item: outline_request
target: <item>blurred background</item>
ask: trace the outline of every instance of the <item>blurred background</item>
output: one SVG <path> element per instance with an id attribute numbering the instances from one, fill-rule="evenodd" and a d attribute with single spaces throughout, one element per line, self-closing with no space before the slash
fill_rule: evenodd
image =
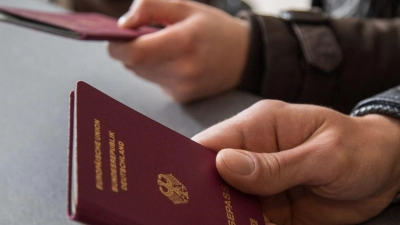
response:
<path id="1" fill-rule="evenodd" d="M 311 0 L 246 0 L 246 1 L 251 7 L 254 12 L 261 14 L 276 14 L 280 11 L 286 9 L 309 9 L 311 4 Z"/>
<path id="2" fill-rule="evenodd" d="M 212 5 L 225 11 L 231 14 L 235 14 L 239 11 L 243 9 L 247 9 L 251 8 L 255 12 L 261 14 L 277 14 L 281 10 L 290 8 L 291 9 L 309 9 L 312 0 L 243 0 L 245 1 L 237 0 L 197 0 L 207 4 Z M 78 11 L 95 11 L 99 12 L 116 17 L 118 17 L 124 13 L 129 7 L 133 0 L 44 0 L 46 1 L 55 3 L 67 8 L 74 9 Z"/>

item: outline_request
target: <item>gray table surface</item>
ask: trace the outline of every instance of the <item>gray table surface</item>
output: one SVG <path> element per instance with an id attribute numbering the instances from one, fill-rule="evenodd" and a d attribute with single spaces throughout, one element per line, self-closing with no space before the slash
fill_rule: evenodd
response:
<path id="1" fill-rule="evenodd" d="M 68 93 L 74 89 L 76 81 L 83 80 L 130 107 L 188 137 L 192 136 L 202 130 L 239 112 L 260 99 L 244 92 L 233 91 L 215 98 L 184 106 L 175 103 L 165 96 L 157 86 L 134 76 L 117 62 L 110 59 L 107 53 L 105 42 L 86 42 L 68 39 L 26 29 L 0 22 L 0 196 L 0 224 L 9 225 L 23 225 L 27 224 L 38 225 L 75 224 L 66 219 L 67 148 L 68 140 Z M 50 11 L 64 11 L 59 8 L 39 0 L 0 0 L 0 6 L 11 6 Z M 400 224 L 400 206 L 391 206 L 382 215 L 366 224 Z"/>

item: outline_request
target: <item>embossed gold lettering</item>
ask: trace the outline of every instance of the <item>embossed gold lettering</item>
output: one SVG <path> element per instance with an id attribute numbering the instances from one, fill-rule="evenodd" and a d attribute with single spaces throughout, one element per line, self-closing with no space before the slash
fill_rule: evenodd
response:
<path id="1" fill-rule="evenodd" d="M 102 161 L 101 142 L 100 143 L 101 138 L 100 125 L 100 121 L 96 119 L 94 119 L 94 134 L 95 142 L 94 140 L 95 152 L 95 158 L 94 162 L 95 168 L 96 188 L 100 190 L 103 190 L 103 180 Z"/>
<path id="2" fill-rule="evenodd" d="M 110 157 L 110 161 L 111 179 L 111 187 L 112 191 L 116 192 L 120 191 L 118 189 L 118 182 L 117 163 L 117 159 L 115 151 L 116 151 L 115 146 L 115 136 L 113 132 L 109 131 L 109 141 Z"/>
<path id="3" fill-rule="evenodd" d="M 222 185 L 221 187 L 223 191 L 223 198 L 225 199 L 224 204 L 225 202 L 225 209 L 228 222 L 229 225 L 236 225 L 235 221 L 231 199 L 231 197 L 229 193 L 229 189 L 226 185 Z"/>
<path id="4" fill-rule="evenodd" d="M 124 143 L 121 141 L 118 142 L 119 156 L 120 176 L 121 181 L 121 189 L 125 191 L 129 190 L 128 189 L 127 176 L 126 162 L 125 158 L 125 154 Z"/>
<path id="5" fill-rule="evenodd" d="M 229 200 L 230 200 L 230 196 L 227 192 L 223 192 L 223 195 L 224 199 Z"/>

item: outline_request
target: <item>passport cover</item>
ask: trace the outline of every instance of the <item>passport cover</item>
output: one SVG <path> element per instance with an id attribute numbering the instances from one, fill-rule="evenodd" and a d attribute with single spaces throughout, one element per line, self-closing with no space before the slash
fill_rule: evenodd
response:
<path id="1" fill-rule="evenodd" d="M 95 13 L 56 13 L 42 12 L 22 9 L 7 7 L 0 7 L 0 21 L 8 22 L 14 24 L 38 30 L 71 38 L 85 40 L 99 40 L 122 41 L 126 41 L 134 39 L 144 34 L 155 32 L 158 28 L 147 26 L 143 26 L 136 29 L 126 29 L 118 27 L 117 20 L 111 17 Z"/>
<path id="2" fill-rule="evenodd" d="M 218 174 L 215 164 L 216 153 L 141 114 L 117 101 L 80 80 L 77 84 L 76 90 L 70 94 L 70 121 L 68 207 L 68 217 L 73 220 L 89 224 L 112 225 L 157 225 L 161 224 L 242 225 L 263 225 L 264 221 L 258 197 L 242 193 L 227 185 Z"/>

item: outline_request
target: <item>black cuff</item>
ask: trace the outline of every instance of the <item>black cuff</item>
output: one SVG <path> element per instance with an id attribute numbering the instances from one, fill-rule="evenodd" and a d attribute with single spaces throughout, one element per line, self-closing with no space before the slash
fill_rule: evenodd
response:
<path id="1" fill-rule="evenodd" d="M 363 116 L 369 114 L 379 114 L 387 116 L 398 119 L 400 119 L 400 86 L 395 87 L 389 90 L 374 96 L 359 103 L 355 106 L 351 113 L 351 116 Z"/>
<path id="2" fill-rule="evenodd" d="M 247 55 L 247 61 L 242 76 L 241 82 L 238 87 L 239 89 L 251 92 L 256 94 L 260 94 L 261 90 L 261 86 L 263 75 L 265 71 L 265 66 L 264 45 L 262 37 L 261 29 L 256 17 L 251 11 L 240 11 L 236 16 L 240 18 L 246 20 L 250 23 L 250 38 L 249 49 Z"/>

